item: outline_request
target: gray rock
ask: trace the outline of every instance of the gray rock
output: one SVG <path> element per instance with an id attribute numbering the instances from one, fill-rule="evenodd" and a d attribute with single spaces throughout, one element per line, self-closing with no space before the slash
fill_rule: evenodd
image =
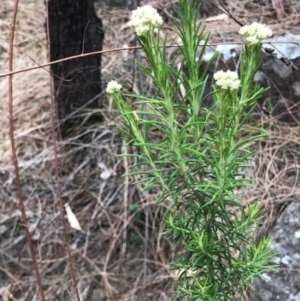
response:
<path id="1" fill-rule="evenodd" d="M 300 284 L 299 279 L 300 257 L 300 202 L 293 201 L 282 214 L 269 234 L 272 241 L 272 248 L 281 254 L 275 259 L 280 265 L 280 270 L 276 273 L 267 273 L 265 278 L 269 280 L 260 280 L 257 284 L 256 293 L 257 291 L 257 296 L 252 296 L 252 301 L 300 301 Z"/>

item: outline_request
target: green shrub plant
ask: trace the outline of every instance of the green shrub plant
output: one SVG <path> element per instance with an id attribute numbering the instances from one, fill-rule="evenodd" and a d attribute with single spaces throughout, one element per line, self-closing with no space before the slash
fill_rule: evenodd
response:
<path id="1" fill-rule="evenodd" d="M 240 171 L 245 162 L 251 160 L 254 154 L 251 148 L 257 141 L 268 134 L 264 129 L 249 126 L 247 122 L 253 111 L 257 101 L 266 91 L 254 82 L 254 76 L 261 65 L 261 52 L 263 39 L 271 36 L 272 32 L 267 26 L 257 23 L 242 27 L 240 33 L 244 40 L 240 55 L 240 63 L 237 71 L 221 70 L 214 74 L 215 83 L 207 96 L 208 70 L 219 55 L 214 54 L 200 75 L 199 72 L 209 39 L 203 24 L 198 22 L 198 11 L 189 0 L 180 0 L 176 13 L 179 19 L 174 20 L 182 44 L 178 45 L 183 67 L 177 68 L 175 62 L 167 62 L 167 41 L 161 38 L 163 20 L 152 6 L 139 7 L 132 15 L 130 25 L 134 28 L 147 60 L 147 65 L 140 65 L 144 73 L 151 78 L 159 92 L 157 96 L 121 94 L 122 86 L 115 81 L 110 82 L 107 87 L 107 92 L 111 94 L 115 105 L 123 116 L 124 125 L 123 130 L 128 142 L 138 149 L 136 163 L 132 168 L 132 174 L 140 174 L 146 183 L 145 189 L 154 189 L 160 192 L 159 202 L 172 199 L 172 209 L 165 218 L 166 232 L 178 246 L 182 246 L 183 252 L 179 252 L 174 267 L 177 272 L 178 287 L 177 296 L 178 300 L 199 300 L 203 301 L 240 300 L 244 290 L 249 290 L 256 279 L 263 276 L 263 272 L 273 270 L 276 266 L 272 261 L 273 254 L 268 238 L 255 243 L 252 235 L 261 218 L 258 204 L 244 208 L 238 194 L 239 189 L 248 185 L 251 180 L 241 176 Z M 159 143 L 152 142 L 148 134 L 154 129 L 163 133 L 164 139 Z M 209 107 L 203 105 L 208 96 L 215 98 L 214 104 Z M 246 126 L 252 135 L 240 135 Z M 183 97 L 179 96 L 183 86 L 185 92 Z M 134 101 L 135 110 L 130 101 Z"/>

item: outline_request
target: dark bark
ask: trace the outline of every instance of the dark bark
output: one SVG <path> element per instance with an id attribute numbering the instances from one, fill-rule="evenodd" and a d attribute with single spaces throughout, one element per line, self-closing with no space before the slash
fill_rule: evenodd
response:
<path id="1" fill-rule="evenodd" d="M 101 20 L 96 16 L 93 4 L 93 0 L 48 0 L 49 21 L 50 51 L 51 61 L 53 61 L 68 57 L 102 50 L 102 45 L 104 37 Z M 96 54 L 90 56 L 78 58 L 52 65 L 51 70 L 54 75 L 55 98 L 57 106 L 58 117 L 60 121 L 64 121 L 61 126 L 61 131 L 64 136 L 69 129 L 75 126 L 82 121 L 70 117 L 70 114 L 79 108 L 93 108 L 97 107 L 101 91 L 101 54 Z"/>

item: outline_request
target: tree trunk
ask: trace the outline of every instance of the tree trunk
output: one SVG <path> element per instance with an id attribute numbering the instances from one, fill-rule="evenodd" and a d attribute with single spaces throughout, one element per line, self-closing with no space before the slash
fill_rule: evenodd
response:
<path id="1" fill-rule="evenodd" d="M 94 9 L 93 0 L 50 0 L 48 3 L 49 20 L 50 54 L 51 61 L 53 61 L 73 56 L 102 50 L 102 45 L 104 37 L 101 20 L 96 15 Z M 52 65 L 51 69 L 54 79 L 54 86 L 55 98 L 57 106 L 57 114 L 61 124 L 61 132 L 63 136 L 67 135 L 70 129 L 83 121 L 71 115 L 80 108 L 93 108 L 97 107 L 101 91 L 101 54 L 96 54 L 84 57 L 81 57 Z"/>

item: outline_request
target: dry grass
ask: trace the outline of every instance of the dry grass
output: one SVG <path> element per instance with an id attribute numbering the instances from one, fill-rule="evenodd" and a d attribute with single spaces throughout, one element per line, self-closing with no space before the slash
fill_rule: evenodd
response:
<path id="1" fill-rule="evenodd" d="M 155 205 L 155 196 L 143 192 L 140 186 L 131 184 L 134 179 L 125 179 L 121 177 L 131 163 L 115 155 L 130 151 L 124 144 L 117 130 L 118 116 L 110 107 L 110 101 L 104 97 L 99 111 L 82 111 L 77 114 L 103 114 L 105 122 L 94 126 L 83 125 L 73 130 L 73 137 L 58 144 L 59 165 L 61 169 L 62 198 L 65 203 L 69 203 L 83 230 L 83 232 L 68 228 L 68 240 L 71 247 L 81 300 L 173 300 L 172 289 L 174 276 L 168 264 L 174 259 L 175 247 L 167 238 L 161 235 L 163 228 L 162 217 L 168 205 L 160 206 Z M 55 143 L 51 128 L 51 109 L 49 73 L 47 68 L 14 75 L 14 116 L 15 134 L 20 171 L 20 176 L 27 214 L 47 300 L 75 300 L 74 288 L 69 272 L 69 262 L 65 250 L 65 238 L 63 234 L 55 173 L 54 148 Z M 0 92 L 2 101 L 0 105 L 0 179 L 2 184 L 0 188 L 1 207 L 0 220 L 0 294 L 3 300 L 39 300 L 36 283 L 18 209 L 18 199 L 14 181 L 14 171 L 11 159 L 10 143 L 8 134 L 7 77 L 0 77 Z M 270 120 L 264 125 L 273 133 L 268 140 L 258 145 L 254 173 L 256 182 L 252 188 L 245 192 L 245 205 L 259 200 L 266 213 L 265 222 L 258 236 L 264 235 L 278 215 L 283 205 L 298 193 L 299 128 L 281 124 L 274 120 Z M 14 63 L 15 70 L 47 62 L 47 47 L 45 31 L 45 8 L 41 1 L 26 0 L 20 3 L 16 31 Z M 134 43 L 134 34 L 125 26 L 131 12 L 121 8 L 112 10 L 102 3 L 97 6 L 98 15 L 102 18 L 106 35 L 104 49 L 117 48 Z M 254 20 L 269 23 L 278 34 L 287 30 L 293 32 L 298 11 L 294 3 L 292 15 L 286 18 L 287 22 L 280 23 L 271 18 L 275 13 L 267 2 L 264 6 L 254 4 L 247 8 L 247 1 L 231 1 L 227 9 L 244 23 Z M 133 54 L 129 52 L 113 52 L 102 56 L 102 72 L 103 84 L 115 77 L 129 88 L 132 84 L 132 71 Z M 12 11 L 12 0 L 0 2 L 0 59 L 1 73 L 8 72 L 8 44 Z M 231 20 L 207 22 L 208 29 L 212 30 L 212 43 L 237 42 L 237 25 Z M 106 180 L 102 180 L 99 163 L 114 170 L 116 175 Z M 170 13 L 168 0 L 155 1 L 167 20 Z M 164 29 L 170 40 L 176 37 L 172 25 L 168 22 Z M 145 92 L 151 90 L 151 83 L 144 81 Z M 137 84 L 133 84 L 134 91 L 138 92 Z M 175 50 L 170 49 L 170 57 Z"/>

